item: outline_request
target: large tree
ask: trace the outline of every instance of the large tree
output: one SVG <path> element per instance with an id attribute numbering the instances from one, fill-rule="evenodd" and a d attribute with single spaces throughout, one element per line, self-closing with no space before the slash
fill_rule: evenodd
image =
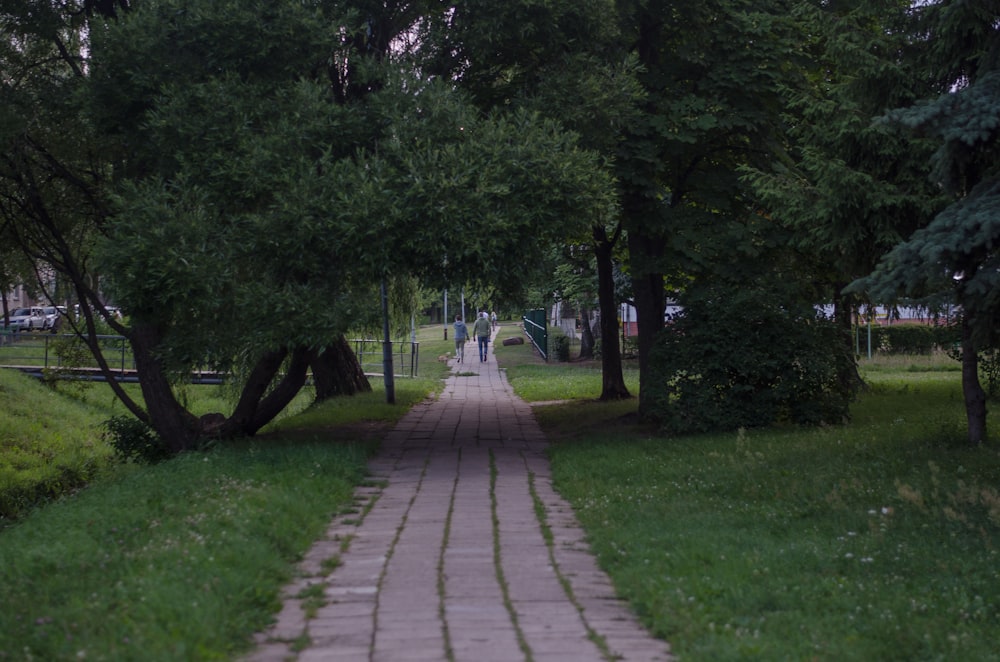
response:
<path id="1" fill-rule="evenodd" d="M 891 112 L 887 119 L 934 139 L 939 146 L 931 160 L 933 181 L 953 196 L 950 204 L 925 227 L 890 251 L 870 277 L 856 282 L 852 288 L 866 291 L 877 300 L 891 300 L 897 296 L 924 296 L 936 293 L 948 294 L 962 309 L 962 380 L 970 443 L 977 444 L 987 440 L 986 398 L 978 377 L 977 351 L 997 345 L 996 328 L 1000 318 L 1000 172 L 1000 27 L 1000 3 L 993 1 L 979 3 L 943 2 L 927 3 L 914 10 L 920 19 L 914 38 L 923 47 L 912 55 L 929 83 L 933 84 L 941 94 Z"/>
<path id="2" fill-rule="evenodd" d="M 4 189 L 11 192 L 7 218 L 51 244 L 63 242 L 70 227 L 98 250 L 95 257 L 66 244 L 64 269 L 76 279 L 79 296 L 100 308 L 97 293 L 85 289 L 87 268 L 96 261 L 107 275 L 107 287 L 129 313 L 129 325 L 111 322 L 133 345 L 144 402 L 126 400 L 134 414 L 151 423 L 173 451 L 191 447 L 203 435 L 251 434 L 273 417 L 301 386 L 307 366 L 349 326 L 374 284 L 394 274 L 414 274 L 441 285 L 456 273 L 496 281 L 512 254 L 530 258 L 571 218 L 585 224 L 608 207 L 608 182 L 591 155 L 578 149 L 572 138 L 531 112 L 483 114 L 450 87 L 416 78 L 419 68 L 407 61 L 406 40 L 437 7 L 435 3 L 299 3 L 145 0 L 117 18 L 91 27 L 88 52 L 45 61 L 64 114 L 58 115 L 25 91 L 37 88 L 16 79 L 4 91 L 20 102 L 12 115 L 20 125 L 4 134 Z M 242 374 L 244 386 L 231 414 L 197 419 L 176 399 L 171 385 L 193 366 L 213 366 Z M 51 150 L 55 135 L 85 137 L 84 149 Z M 42 55 L 61 52 L 49 34 L 32 34 Z M 63 189 L 72 189 L 78 198 L 65 211 Z"/>
<path id="3" fill-rule="evenodd" d="M 625 46 L 638 57 L 645 98 L 642 116 L 631 124 L 619 152 L 617 163 L 638 326 L 640 378 L 639 414 L 649 414 L 648 388 L 657 377 L 650 372 L 650 352 L 664 323 L 667 278 L 677 283 L 704 261 L 703 250 L 707 244 L 687 229 L 706 228 L 708 241 L 721 219 L 745 218 L 751 206 L 737 173 L 740 166 L 765 158 L 774 139 L 780 108 L 779 88 L 796 62 L 799 35 L 790 12 L 793 1 L 714 0 L 709 2 L 621 1 L 616 4 Z"/>
<path id="4" fill-rule="evenodd" d="M 480 107 L 487 109 L 517 107 L 539 112 L 578 134 L 582 145 L 601 154 L 609 170 L 621 144 L 638 111 L 643 92 L 636 80 L 636 58 L 620 46 L 620 34 L 614 20 L 615 9 L 612 0 L 562 0 L 540 3 L 530 0 L 472 0 L 456 4 L 453 13 L 432 31 L 436 52 L 431 68 L 469 92 Z M 593 216 L 591 224 L 582 235 L 569 224 L 563 229 L 566 244 L 588 248 L 595 258 L 601 339 L 602 382 L 601 399 L 617 399 L 631 396 L 623 380 L 621 354 L 617 330 L 618 309 L 613 284 L 615 250 L 623 231 L 620 206 L 609 207 L 603 216 Z"/>
<path id="5" fill-rule="evenodd" d="M 900 127 L 874 120 L 888 109 L 912 102 L 927 92 L 927 79 L 919 75 L 910 57 L 917 46 L 909 33 L 911 17 L 909 0 L 853 0 L 833 3 L 804 3 L 798 7 L 798 18 L 810 29 L 803 32 L 803 76 L 785 89 L 787 103 L 782 115 L 787 128 L 787 148 L 776 149 L 774 161 L 765 168 L 747 168 L 748 178 L 768 215 L 785 230 L 784 242 L 801 255 L 799 266 L 815 286 L 815 301 L 832 302 L 843 340 L 849 344 L 852 315 L 861 303 L 857 295 L 843 293 L 845 285 L 870 272 L 880 257 L 891 247 L 926 223 L 941 201 L 938 189 L 926 178 L 925 165 L 932 149 L 925 143 L 910 139 Z M 848 383 L 859 380 L 854 366 L 843 377 Z"/>

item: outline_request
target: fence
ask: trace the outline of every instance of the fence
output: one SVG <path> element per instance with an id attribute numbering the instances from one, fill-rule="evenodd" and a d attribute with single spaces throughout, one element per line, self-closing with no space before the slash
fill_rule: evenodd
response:
<path id="1" fill-rule="evenodd" d="M 383 376 L 384 371 L 383 360 L 383 340 L 356 339 L 351 341 L 358 361 L 366 375 L 373 376 Z M 419 351 L 419 342 L 403 341 L 391 342 L 393 349 L 393 374 L 397 377 L 416 377 L 418 373 Z"/>
<path id="2" fill-rule="evenodd" d="M 544 359 L 548 362 L 548 333 L 546 315 L 545 309 L 533 309 L 525 312 L 523 317 L 524 329 L 532 343 L 536 348 Z"/>
<path id="3" fill-rule="evenodd" d="M 76 368 L 83 369 L 97 369 L 98 364 L 82 340 L 73 334 L 43 333 L 0 329 L 0 365 L 25 369 L 51 370 Z M 134 360 L 129 345 L 121 335 L 97 335 L 96 339 L 105 360 L 114 371 L 124 373 L 135 369 Z"/>
<path id="4" fill-rule="evenodd" d="M 95 360 L 80 338 L 72 334 L 37 333 L 24 331 L 13 332 L 8 329 L 0 329 L 0 367 L 16 368 L 39 378 L 44 374 L 79 379 L 104 380 Z M 124 381 L 136 381 L 135 365 L 130 346 L 124 337 L 116 335 L 99 335 L 97 339 L 107 363 Z M 416 377 L 418 373 L 419 342 L 393 342 L 393 373 L 399 377 Z M 364 372 L 371 376 L 383 376 L 382 341 L 357 339 L 351 342 Z M 209 371 L 196 371 L 191 374 L 191 383 L 220 383 L 226 375 Z"/>

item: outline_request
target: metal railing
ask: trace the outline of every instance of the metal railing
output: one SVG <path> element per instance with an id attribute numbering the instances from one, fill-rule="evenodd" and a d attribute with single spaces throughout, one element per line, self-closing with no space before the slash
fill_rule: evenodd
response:
<path id="1" fill-rule="evenodd" d="M 0 329 L 0 365 L 43 370 L 51 370 L 65 368 L 97 369 L 98 364 L 82 340 L 73 334 L 59 334 L 44 332 L 13 331 L 9 329 Z M 95 337 L 101 349 L 105 360 L 116 372 L 134 371 L 135 366 L 130 347 L 123 337 L 118 335 L 99 335 Z"/>
<path id="2" fill-rule="evenodd" d="M 62 373 L 68 378 L 102 379 L 96 361 L 81 339 L 73 334 L 59 334 L 19 331 L 0 328 L 0 367 L 16 368 L 38 377 L 48 374 L 55 377 Z M 99 335 L 97 340 L 111 369 L 123 377 L 135 377 L 135 364 L 131 349 L 124 337 L 116 335 Z M 357 339 L 350 341 L 363 371 L 370 376 L 383 376 L 383 342 L 379 340 Z M 414 377 L 418 376 L 419 342 L 397 341 L 393 344 L 393 374 L 399 377 Z M 209 371 L 192 372 L 193 383 L 217 383 L 227 376 Z"/>
<path id="3" fill-rule="evenodd" d="M 383 355 L 383 340 L 355 339 L 351 341 L 358 361 L 367 376 L 384 376 Z M 412 341 L 392 341 L 393 373 L 395 377 L 416 377 L 418 373 L 419 351 L 419 342 Z"/>
<path id="4" fill-rule="evenodd" d="M 525 312 L 523 317 L 524 329 L 532 343 L 536 348 L 544 359 L 548 362 L 548 333 L 546 315 L 545 309 L 533 309 Z"/>

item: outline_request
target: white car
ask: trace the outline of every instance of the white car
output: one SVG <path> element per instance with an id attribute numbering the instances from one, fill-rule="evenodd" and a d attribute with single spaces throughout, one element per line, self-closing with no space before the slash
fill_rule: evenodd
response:
<path id="1" fill-rule="evenodd" d="M 9 325 L 11 329 L 24 330 L 43 329 L 47 328 L 47 323 L 46 316 L 42 307 L 17 308 L 9 315 Z"/>
<path id="2" fill-rule="evenodd" d="M 63 307 L 51 306 L 46 306 L 42 308 L 45 318 L 45 324 L 43 328 L 55 331 L 59 326 L 61 322 L 61 310 L 65 311 Z"/>

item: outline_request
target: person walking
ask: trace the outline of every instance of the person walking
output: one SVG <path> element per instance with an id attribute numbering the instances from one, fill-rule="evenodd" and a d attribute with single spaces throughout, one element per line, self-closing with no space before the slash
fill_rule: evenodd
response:
<path id="1" fill-rule="evenodd" d="M 498 325 L 498 320 L 497 315 L 495 311 L 491 311 L 490 318 L 492 325 L 493 328 L 496 329 Z"/>
<path id="2" fill-rule="evenodd" d="M 491 332 L 491 323 L 485 311 L 481 311 L 473 327 L 473 333 L 477 336 L 479 349 L 480 361 L 484 363 L 487 359 L 488 346 Z"/>
<path id="3" fill-rule="evenodd" d="M 468 328 L 464 322 L 461 315 L 457 315 L 454 324 L 454 338 L 456 350 L 456 359 L 461 363 L 464 358 L 464 347 L 469 338 Z"/>

